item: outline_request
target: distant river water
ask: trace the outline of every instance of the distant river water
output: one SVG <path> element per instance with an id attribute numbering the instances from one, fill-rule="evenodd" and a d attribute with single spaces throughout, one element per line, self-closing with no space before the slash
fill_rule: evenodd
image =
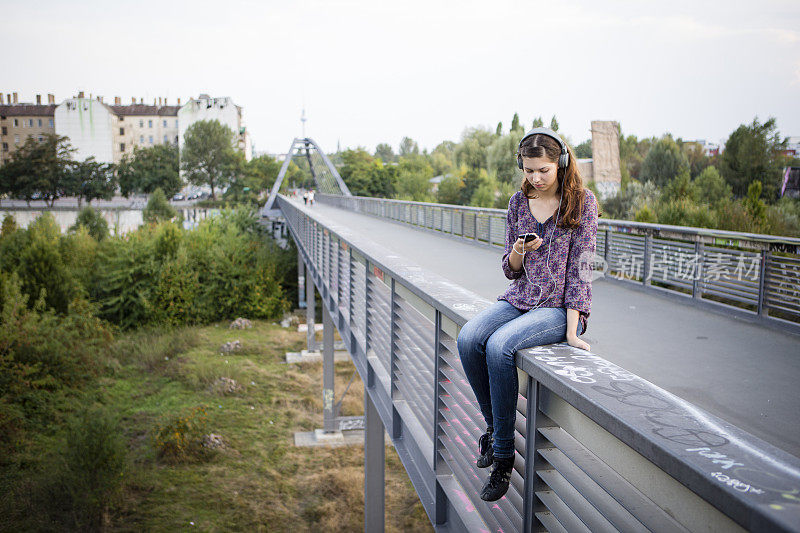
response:
<path id="1" fill-rule="evenodd" d="M 8 213 L 14 216 L 17 226 L 25 228 L 44 212 L 50 212 L 63 233 L 67 232 L 69 228 L 75 224 L 79 210 L 75 208 L 8 208 L 0 207 L 0 221 Z M 102 208 L 98 209 L 108 223 L 111 234 L 124 234 L 135 230 L 143 224 L 142 209 L 116 208 Z M 184 227 L 191 230 L 199 221 L 219 212 L 215 209 L 193 208 L 175 208 L 179 213 L 183 215 Z"/>

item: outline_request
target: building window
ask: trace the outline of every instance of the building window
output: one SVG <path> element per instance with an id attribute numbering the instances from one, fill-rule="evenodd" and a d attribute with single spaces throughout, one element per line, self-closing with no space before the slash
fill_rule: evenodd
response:
<path id="1" fill-rule="evenodd" d="M 38 127 L 42 127 L 42 120 L 40 119 L 38 119 Z"/>
<path id="2" fill-rule="evenodd" d="M 49 119 L 49 127 L 52 128 L 54 127 L 54 121 L 53 119 Z"/>
<path id="3" fill-rule="evenodd" d="M 44 140 L 43 136 L 41 135 L 38 136 L 38 141 L 41 142 Z"/>
<path id="4" fill-rule="evenodd" d="M 176 118 L 175 123 L 175 128 L 178 128 L 178 121 Z"/>
<path id="5" fill-rule="evenodd" d="M 2 135 L 7 135 L 8 133 L 7 131 L 7 127 L 5 126 L 3 126 L 2 129 Z"/>
<path id="6" fill-rule="evenodd" d="M 15 134 L 14 139 L 15 145 L 18 145 L 20 141 L 20 136 L 17 134 Z"/>
<path id="7" fill-rule="evenodd" d="M 119 133 L 121 136 L 125 134 L 125 131 L 123 127 L 122 126 L 119 130 Z"/>
<path id="8" fill-rule="evenodd" d="M 19 127 L 19 123 L 18 119 L 15 118 L 13 121 L 14 127 Z"/>
<path id="9" fill-rule="evenodd" d="M 125 152 L 125 143 L 121 143 L 120 146 L 120 150 L 121 152 Z"/>
<path id="10" fill-rule="evenodd" d="M 149 138 L 149 144 L 153 145 L 154 140 L 152 135 L 150 135 Z"/>
<path id="11" fill-rule="evenodd" d="M 142 134 L 140 137 L 140 144 L 144 144 L 144 137 Z"/>
<path id="12" fill-rule="evenodd" d="M 34 127 L 34 121 L 33 119 L 29 119 L 29 127 Z"/>
<path id="13" fill-rule="evenodd" d="M 2 143 L 2 147 L 3 151 L 8 151 L 8 143 L 4 143 L 6 142 Z"/>
<path id="14" fill-rule="evenodd" d="M 169 144 L 169 139 L 168 135 L 164 135 L 164 144 Z"/>
<path id="15" fill-rule="evenodd" d="M 153 127 L 153 122 L 152 120 L 148 120 L 148 127 L 151 128 Z"/>
<path id="16" fill-rule="evenodd" d="M 179 137 L 177 136 L 175 136 L 174 143 L 176 145 L 178 145 L 179 141 Z"/>
<path id="17" fill-rule="evenodd" d="M 167 120 L 163 120 L 163 127 L 166 128 L 167 126 Z"/>
<path id="18" fill-rule="evenodd" d="M 144 127 L 144 121 L 142 120 L 140 120 L 139 123 L 140 128 L 143 127 Z"/>

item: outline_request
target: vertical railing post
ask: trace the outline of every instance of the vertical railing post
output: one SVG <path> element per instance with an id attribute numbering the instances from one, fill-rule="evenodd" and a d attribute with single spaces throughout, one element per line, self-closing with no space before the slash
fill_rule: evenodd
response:
<path id="1" fill-rule="evenodd" d="M 365 455 L 364 510 L 365 522 L 364 529 L 366 533 L 384 532 L 385 502 L 385 458 L 384 427 L 377 410 L 365 386 L 364 395 L 365 429 Z"/>
<path id="2" fill-rule="evenodd" d="M 365 258 L 365 282 L 364 289 L 365 293 L 364 310 L 365 308 L 364 317 L 364 356 L 367 357 L 369 349 L 369 323 L 370 301 L 370 283 L 369 260 Z"/>
<path id="3" fill-rule="evenodd" d="M 323 316 L 323 425 L 323 429 L 326 433 L 336 431 L 336 416 L 334 404 L 334 335 L 333 324 L 331 316 L 326 305 L 322 304 Z"/>
<path id="4" fill-rule="evenodd" d="M 612 232 L 610 227 L 605 230 L 604 249 L 604 259 L 607 265 L 609 262 L 609 255 L 611 243 L 612 236 Z"/>
<path id="5" fill-rule="evenodd" d="M 477 242 L 478 238 L 478 214 L 475 210 L 474 217 L 473 239 Z"/>
<path id="6" fill-rule="evenodd" d="M 488 230 L 487 241 L 490 246 L 492 245 L 492 218 L 493 218 L 490 213 L 487 218 L 488 218 Z"/>
<path id="7" fill-rule="evenodd" d="M 527 385 L 526 429 L 525 444 L 525 467 L 523 493 L 523 532 L 532 531 L 540 525 L 535 515 L 536 495 L 536 456 L 537 426 L 538 400 L 538 382 L 529 375 Z"/>
<path id="8" fill-rule="evenodd" d="M 770 256 L 769 250 L 763 249 L 761 252 L 759 279 L 759 291 L 757 312 L 759 316 L 764 316 L 766 311 L 766 283 L 767 269 Z"/>
<path id="9" fill-rule="evenodd" d="M 309 266 L 306 266 L 305 284 L 306 286 L 306 313 L 307 335 L 307 351 L 316 351 L 315 328 L 315 310 L 316 306 L 315 301 L 315 291 L 312 272 Z"/>
<path id="10" fill-rule="evenodd" d="M 439 452 L 440 426 L 442 422 L 441 411 L 443 404 L 441 397 L 445 393 L 440 383 L 440 372 L 442 321 L 442 313 L 436 309 L 434 323 L 434 359 L 433 416 L 433 471 L 435 475 L 450 473 L 445 471 L 445 465 Z M 435 500 L 433 521 L 434 525 L 444 524 L 447 519 L 447 498 L 437 480 L 435 484 Z"/>
<path id="11" fill-rule="evenodd" d="M 652 248 L 652 234 L 648 232 L 645 236 L 644 250 L 643 265 L 642 284 L 646 286 L 650 284 L 650 271 Z"/>
<path id="12" fill-rule="evenodd" d="M 692 296 L 694 299 L 698 299 L 702 297 L 700 283 L 703 248 L 702 242 L 699 239 L 695 241 L 694 252 L 695 255 L 694 260 L 696 261 L 695 268 L 694 277 L 692 281 Z"/>
<path id="13" fill-rule="evenodd" d="M 397 372 L 397 357 L 395 345 L 397 325 L 396 314 L 396 282 L 393 276 L 391 280 L 390 305 L 390 329 L 389 334 L 390 344 L 389 348 L 390 362 L 389 368 L 390 380 L 390 398 L 392 402 L 392 416 L 393 420 L 392 431 L 392 438 L 396 439 L 401 437 L 401 431 L 400 418 L 394 404 L 398 392 L 396 372 Z"/>

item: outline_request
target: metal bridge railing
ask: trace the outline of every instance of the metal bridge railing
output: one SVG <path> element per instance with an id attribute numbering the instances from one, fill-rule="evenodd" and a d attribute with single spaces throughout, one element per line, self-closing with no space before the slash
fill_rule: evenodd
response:
<path id="1" fill-rule="evenodd" d="M 644 288 L 682 299 L 692 299 L 692 303 L 718 310 L 722 308 L 745 318 L 761 321 L 800 333 L 800 239 L 759 234 L 604 219 L 598 221 L 596 266 L 605 278 Z M 319 195 L 320 202 L 492 246 L 503 247 L 505 239 L 506 210 L 350 196 Z"/>
<path id="2" fill-rule="evenodd" d="M 475 468 L 477 443 L 484 424 L 460 363 L 455 340 L 462 325 L 489 302 L 441 277 L 426 271 L 374 243 L 328 221 L 281 196 L 278 203 L 310 274 L 364 382 L 369 413 L 376 409 L 436 530 L 445 531 L 800 531 L 800 460 L 744 432 L 603 359 L 565 345 L 551 345 L 517 352 L 521 389 L 517 407 L 515 471 L 507 495 L 496 503 L 483 502 L 478 495 L 488 472 Z M 375 487 L 375 462 L 368 461 L 366 486 Z M 416 212 L 409 206 L 391 204 L 385 208 Z"/>

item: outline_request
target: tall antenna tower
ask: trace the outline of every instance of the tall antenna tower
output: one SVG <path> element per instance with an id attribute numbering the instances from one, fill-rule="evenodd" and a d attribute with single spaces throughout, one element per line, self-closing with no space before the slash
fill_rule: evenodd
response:
<path id="1" fill-rule="evenodd" d="M 303 106 L 301 118 L 302 128 L 302 138 L 306 138 L 305 128 L 305 124 L 307 120 L 305 112 L 305 108 Z"/>

